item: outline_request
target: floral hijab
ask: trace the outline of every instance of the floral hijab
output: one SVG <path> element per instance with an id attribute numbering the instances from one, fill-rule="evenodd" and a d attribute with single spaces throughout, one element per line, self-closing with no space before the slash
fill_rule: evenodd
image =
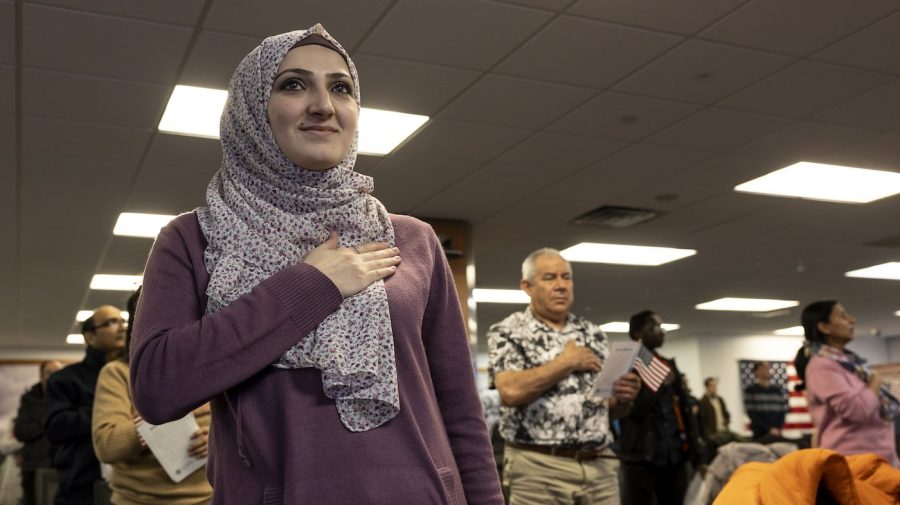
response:
<path id="1" fill-rule="evenodd" d="M 316 34 L 334 46 L 347 62 L 354 84 L 354 97 L 359 104 L 358 70 L 343 47 L 318 24 L 310 28 L 269 37 L 243 59 L 233 75 L 220 127 L 224 162 L 207 187 L 207 207 L 196 210 L 201 228 L 208 242 L 204 257 L 209 274 L 207 314 L 221 310 L 285 267 L 299 263 L 304 256 L 327 239 L 331 230 L 338 231 L 342 247 L 377 241 L 394 245 L 394 231 L 386 208 L 371 195 L 374 185 L 372 178 L 353 171 L 357 155 L 358 135 L 345 158 L 333 168 L 323 171 L 307 171 L 291 162 L 278 146 L 268 123 L 267 106 L 277 69 L 287 52 L 308 36 Z M 335 400 L 341 422 L 351 431 L 366 431 L 387 422 L 399 412 L 399 399 L 389 307 L 383 281 L 376 282 L 358 294 L 345 299 L 341 306 L 308 335 L 297 335 L 297 342 L 272 365 L 281 368 L 316 368 L 322 371 L 324 395 Z"/>

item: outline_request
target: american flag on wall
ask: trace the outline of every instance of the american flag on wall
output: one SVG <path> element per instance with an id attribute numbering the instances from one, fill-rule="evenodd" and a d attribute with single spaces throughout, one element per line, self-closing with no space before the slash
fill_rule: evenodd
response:
<path id="1" fill-rule="evenodd" d="M 787 392 L 789 399 L 789 411 L 786 417 L 783 435 L 787 437 L 797 437 L 812 433 L 813 426 L 806 399 L 803 393 L 794 390 L 799 380 L 792 362 L 769 361 L 771 373 L 770 381 L 772 385 L 780 387 Z M 739 369 L 742 392 L 757 380 L 753 369 L 757 361 L 745 360 L 739 360 Z M 749 432 L 749 421 L 747 419 L 745 429 Z"/>

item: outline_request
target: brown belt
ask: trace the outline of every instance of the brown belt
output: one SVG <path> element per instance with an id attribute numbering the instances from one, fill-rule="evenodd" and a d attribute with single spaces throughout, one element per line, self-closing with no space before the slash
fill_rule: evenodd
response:
<path id="1" fill-rule="evenodd" d="M 615 459 L 615 456 L 603 454 L 603 450 L 593 449 L 580 449 L 564 448 L 559 446 L 539 445 L 525 444 L 513 442 L 506 442 L 507 446 L 515 449 L 536 452 L 553 456 L 570 458 L 579 461 L 591 461 L 600 458 L 610 458 Z"/>

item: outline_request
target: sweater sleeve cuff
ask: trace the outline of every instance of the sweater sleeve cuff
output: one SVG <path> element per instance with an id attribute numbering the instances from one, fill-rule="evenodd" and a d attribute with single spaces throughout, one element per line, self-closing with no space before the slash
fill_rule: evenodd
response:
<path id="1" fill-rule="evenodd" d="M 329 278 L 316 268 L 306 264 L 300 263 L 286 268 L 266 281 L 267 286 L 288 312 L 292 320 L 298 327 L 310 330 L 316 326 L 329 314 L 338 308 L 343 301 L 343 297 L 337 287 Z"/>

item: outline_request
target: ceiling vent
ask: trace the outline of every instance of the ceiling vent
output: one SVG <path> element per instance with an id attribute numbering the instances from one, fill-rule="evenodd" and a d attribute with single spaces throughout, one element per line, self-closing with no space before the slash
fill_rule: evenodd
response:
<path id="1" fill-rule="evenodd" d="M 656 217 L 660 214 L 655 210 L 615 206 L 601 206 L 574 219 L 572 223 L 577 225 L 618 228 L 626 228 L 649 220 Z"/>

